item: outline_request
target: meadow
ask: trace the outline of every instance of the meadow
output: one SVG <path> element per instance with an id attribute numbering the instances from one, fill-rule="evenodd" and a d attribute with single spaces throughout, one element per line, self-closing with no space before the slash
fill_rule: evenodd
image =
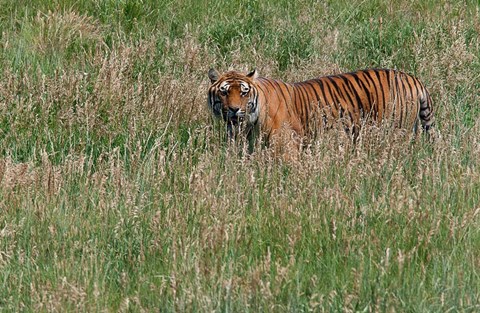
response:
<path id="1" fill-rule="evenodd" d="M 309 312 L 480 312 L 480 6 L 478 1 L 432 0 L 279 1 L 138 0 L 2 0 L 0 4 L 0 306 L 1 312 L 99 312 Z M 324 75 L 374 67 L 400 69 L 419 77 L 431 91 L 435 110 L 435 141 L 391 129 L 365 128 L 356 146 L 342 131 L 323 131 L 303 152 L 299 160 L 288 162 L 275 158 L 267 147 L 245 155 L 243 146 L 225 143 L 225 127 L 213 119 L 207 107 L 208 69 L 248 71 L 256 67 L 261 75 L 293 82 Z"/>

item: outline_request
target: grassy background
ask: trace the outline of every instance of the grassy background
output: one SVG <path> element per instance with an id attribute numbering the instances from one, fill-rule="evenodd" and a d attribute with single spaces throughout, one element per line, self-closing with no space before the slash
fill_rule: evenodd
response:
<path id="1" fill-rule="evenodd" d="M 480 13 L 477 1 L 355 1 L 276 1 L 32 0 L 0 1 L 0 278 L 0 311 L 350 311 L 479 311 L 480 300 Z M 419 76 L 429 88 L 435 103 L 437 140 L 432 144 L 421 139 L 411 142 L 402 134 L 375 129 L 365 130 L 355 150 L 341 133 L 327 132 L 303 154 L 300 161 L 287 164 L 272 158 L 268 150 L 259 150 L 249 158 L 242 157 L 238 147 L 225 145 L 223 127 L 214 123 L 206 107 L 207 71 L 211 67 L 246 71 L 256 67 L 262 75 L 292 81 L 368 67 L 393 67 Z"/>

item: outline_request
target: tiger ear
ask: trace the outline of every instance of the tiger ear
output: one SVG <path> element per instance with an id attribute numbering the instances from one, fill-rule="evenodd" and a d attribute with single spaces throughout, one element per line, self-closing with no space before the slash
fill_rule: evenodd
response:
<path id="1" fill-rule="evenodd" d="M 247 74 L 247 78 L 248 77 L 252 79 L 254 79 L 258 78 L 258 73 L 256 69 L 254 69 L 254 70 Z"/>
<path id="2" fill-rule="evenodd" d="M 220 75 L 217 70 L 216 70 L 212 68 L 208 71 L 208 76 L 212 84 L 216 82 L 219 78 Z"/>

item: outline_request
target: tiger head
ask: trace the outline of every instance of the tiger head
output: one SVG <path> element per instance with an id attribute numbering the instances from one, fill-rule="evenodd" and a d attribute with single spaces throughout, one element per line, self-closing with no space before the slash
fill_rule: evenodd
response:
<path id="1" fill-rule="evenodd" d="M 255 80 L 257 77 L 257 71 L 255 70 L 245 75 L 245 74 L 233 71 L 228 72 L 221 75 L 214 69 L 210 69 L 208 75 L 211 82 L 208 95 L 208 105 L 215 116 L 220 117 L 226 122 L 230 134 L 232 127 L 237 128 L 243 124 L 252 125 L 256 123 L 259 117 L 258 96 Z"/>

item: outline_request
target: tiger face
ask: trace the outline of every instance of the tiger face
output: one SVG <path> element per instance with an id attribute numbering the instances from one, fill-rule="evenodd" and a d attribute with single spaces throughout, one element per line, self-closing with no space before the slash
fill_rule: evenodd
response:
<path id="1" fill-rule="evenodd" d="M 215 116 L 223 118 L 227 125 L 230 135 L 232 128 L 251 125 L 256 123 L 259 117 L 258 96 L 254 79 L 258 76 L 256 70 L 245 75 L 241 73 L 232 71 L 221 75 L 214 69 L 210 69 L 208 73 L 209 78 L 212 84 L 209 90 L 208 101 L 208 105 Z"/>

